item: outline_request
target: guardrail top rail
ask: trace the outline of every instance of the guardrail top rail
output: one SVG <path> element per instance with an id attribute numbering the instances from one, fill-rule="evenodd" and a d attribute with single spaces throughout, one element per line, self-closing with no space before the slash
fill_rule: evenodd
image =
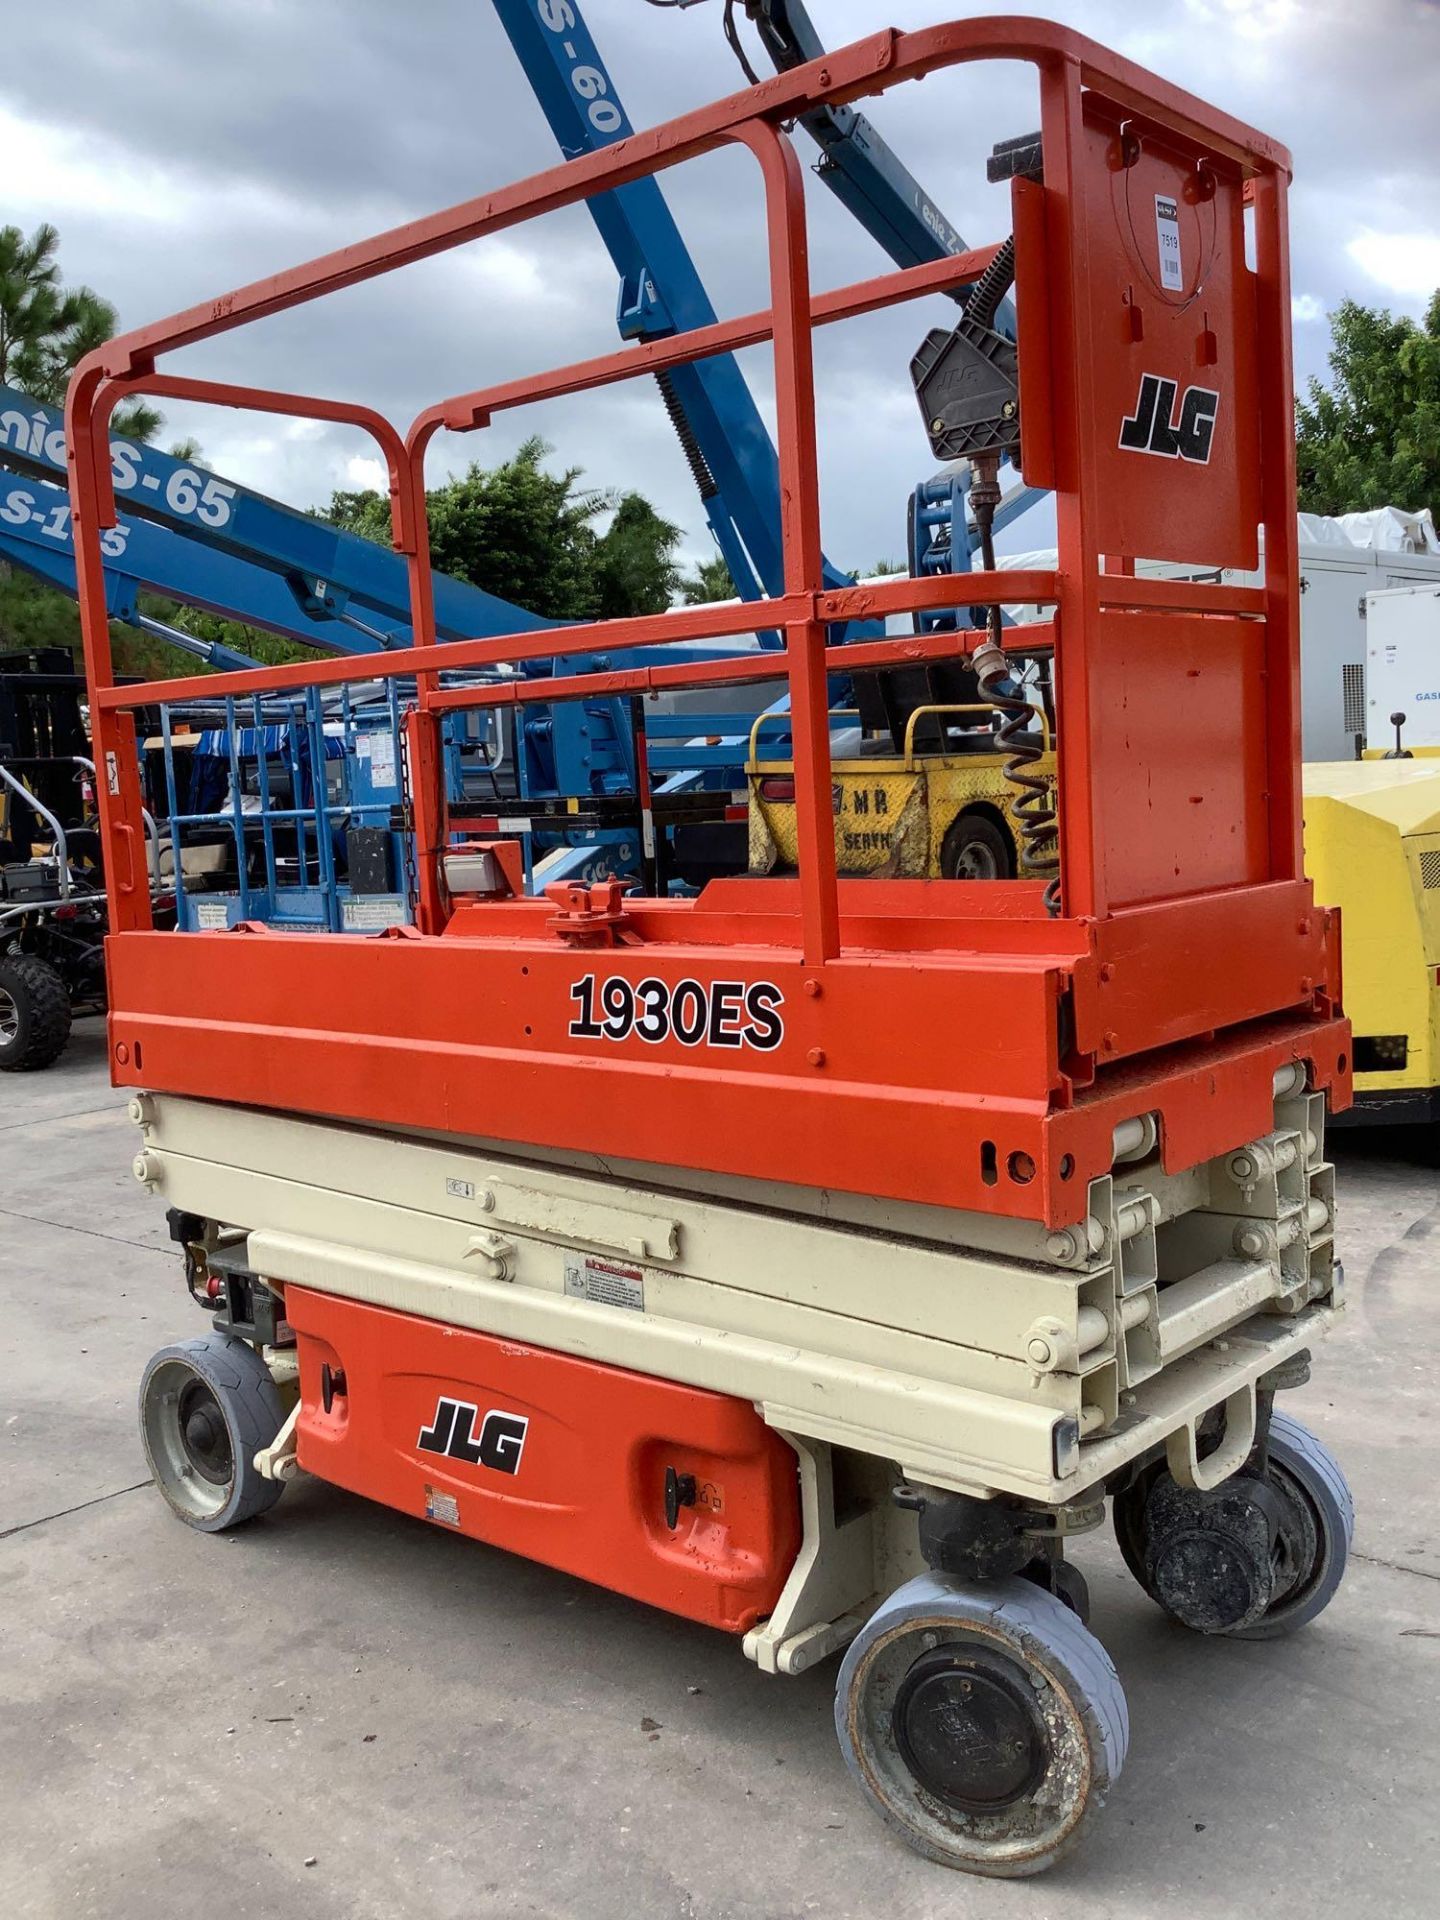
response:
<path id="1" fill-rule="evenodd" d="M 151 944 L 132 709 L 216 693 L 213 678 L 114 686 L 100 540 L 115 518 L 107 429 L 115 405 L 138 392 L 349 423 L 372 435 L 388 467 L 394 543 L 407 562 L 416 646 L 381 656 L 227 674 L 233 698 L 413 675 L 417 694 L 406 727 L 418 908 L 405 941 L 360 941 L 352 947 L 452 957 L 596 945 L 682 955 L 687 978 L 740 971 L 736 952 L 758 942 L 803 970 L 812 1030 L 806 1069 L 823 1072 L 840 1026 L 862 1016 L 826 1004 L 826 986 L 889 955 L 938 996 L 897 1051 L 852 1065 L 855 1076 L 985 1094 L 985 1081 L 1044 1110 L 1123 1059 L 1279 1014 L 1319 1021 L 1333 1004 L 1336 964 L 1301 873 L 1298 777 L 1298 653 L 1285 151 L 1269 139 L 1070 30 L 1033 19 L 999 18 L 880 33 L 691 114 L 112 340 L 81 363 L 67 397 L 70 479 L 112 925 L 113 1043 L 123 1077 L 145 1078 L 131 1041 L 180 977 Z M 809 286 L 803 180 L 785 125 L 817 104 L 853 101 L 944 68 L 984 60 L 1028 62 L 1038 75 L 1044 175 L 1012 182 L 1023 477 L 1057 495 L 1058 565 L 1052 570 L 906 578 L 826 591 L 822 580 L 811 330 L 980 278 L 1000 244 L 816 294 Z M 785 591 L 767 600 L 436 645 L 426 524 L 424 460 L 436 431 L 479 429 L 501 411 L 606 385 L 766 340 L 773 342 Z M 157 372 L 163 355 L 730 145 L 753 155 L 763 183 L 771 299 L 768 309 L 440 401 L 400 433 L 371 408 Z M 441 717 L 457 707 L 769 679 L 784 675 L 793 715 L 799 870 L 795 881 L 725 880 L 691 901 L 619 899 L 587 918 L 542 900 L 457 904 L 446 897 L 441 860 L 448 839 L 439 747 Z M 828 645 L 834 622 L 1003 601 L 1054 608 L 1048 624 L 1006 631 L 1017 651 L 1054 650 L 1062 906 L 1049 920 L 1037 883 L 836 882 L 826 674 L 951 658 L 980 644 L 981 629 Z M 473 686 L 441 685 L 441 670 L 755 632 L 781 631 L 784 653 Z M 288 937 L 266 1008 L 278 1023 L 287 982 L 303 977 L 325 1004 L 354 953 L 318 933 Z M 933 1034 L 955 1018 L 957 968 L 971 1004 L 1006 1005 L 1005 1046 L 936 1061 Z M 1141 558 L 1254 567 L 1264 526 L 1264 586 L 1252 589 L 1135 576 Z M 204 1072 L 170 1065 L 170 1083 L 204 1092 L 259 1083 L 216 1047 Z M 440 1045 L 467 995 L 449 973 L 403 992 L 441 1005 Z M 537 1048 L 547 1033 L 529 1021 L 490 1053 Z M 375 1108 L 353 1085 L 324 1110 L 364 1115 Z M 1059 1152 L 1044 1167 L 1045 1206 L 1069 1204 L 1059 1186 Z M 555 1036 L 556 1058 L 586 1055 L 574 1025 Z M 561 1137 L 538 1112 L 524 1138 Z M 1178 265 L 1164 259 L 1165 227 L 1177 233 Z M 246 1096 L 287 1100 L 276 1083 Z"/>

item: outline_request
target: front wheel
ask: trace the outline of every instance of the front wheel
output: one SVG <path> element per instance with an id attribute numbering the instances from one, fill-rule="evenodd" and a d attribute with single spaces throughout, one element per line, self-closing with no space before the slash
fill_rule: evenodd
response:
<path id="1" fill-rule="evenodd" d="M 174 1513 L 188 1525 L 205 1532 L 220 1532 L 270 1509 L 280 1497 L 283 1483 L 263 1477 L 254 1464 L 255 1454 L 275 1441 L 285 1417 L 279 1394 L 262 1358 L 248 1344 L 217 1333 L 175 1344 L 158 1351 L 145 1368 L 139 1399 L 142 1438 L 156 1484 Z"/>
<path id="2" fill-rule="evenodd" d="M 0 1071 L 33 1071 L 49 1066 L 59 1057 L 68 1042 L 71 1026 L 71 1002 L 64 980 L 54 967 L 34 954 L 14 953 L 0 956 Z"/>
<path id="3" fill-rule="evenodd" d="M 903 1586 L 878 1609 L 851 1645 L 840 1670 L 835 1711 L 838 1738 L 846 1763 L 881 1816 L 916 1850 L 942 1864 L 993 1877 L 1024 1877 L 1041 1871 L 1071 1849 L 1119 1776 L 1128 1744 L 1128 1712 L 1118 1676 L 1103 1647 L 1062 1600 L 1020 1576 L 971 1584 L 929 1572 Z"/>

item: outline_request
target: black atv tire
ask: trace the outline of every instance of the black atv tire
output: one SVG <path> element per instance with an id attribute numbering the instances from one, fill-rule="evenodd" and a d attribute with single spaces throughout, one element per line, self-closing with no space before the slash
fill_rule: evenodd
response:
<path id="1" fill-rule="evenodd" d="M 53 1064 L 63 1051 L 70 1036 L 72 1013 L 69 993 L 59 972 L 48 962 L 28 953 L 0 955 L 0 1071 L 15 1072 L 39 1070 Z"/>

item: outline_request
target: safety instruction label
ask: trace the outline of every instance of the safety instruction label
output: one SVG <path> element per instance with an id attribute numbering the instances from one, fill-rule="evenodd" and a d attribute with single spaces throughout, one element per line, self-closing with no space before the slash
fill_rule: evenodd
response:
<path id="1" fill-rule="evenodd" d="M 1155 195 L 1155 205 L 1160 284 L 1167 291 L 1183 292 L 1184 284 L 1177 200 L 1169 196 Z"/>
<path id="2" fill-rule="evenodd" d="M 208 901 L 200 900 L 195 903 L 194 909 L 197 926 L 202 929 L 225 928 L 228 924 L 228 909 L 225 901 Z"/>
<path id="3" fill-rule="evenodd" d="M 460 1522 L 458 1503 L 453 1496 L 426 1483 L 425 1490 L 425 1514 L 428 1519 L 457 1527 Z"/>
<path id="4" fill-rule="evenodd" d="M 347 931 L 367 931 L 407 923 L 408 911 L 405 899 L 400 896 L 377 895 L 373 896 L 354 896 L 341 902 L 342 926 Z"/>
<path id="5" fill-rule="evenodd" d="M 640 1311 L 645 1309 L 643 1269 L 568 1251 L 564 1257 L 564 1290 L 568 1296 L 585 1299 L 591 1302 Z"/>
<path id="6" fill-rule="evenodd" d="M 393 735 L 383 732 L 357 735 L 355 744 L 357 759 L 369 759 L 371 779 L 376 786 L 392 786 L 396 784 L 396 745 Z"/>

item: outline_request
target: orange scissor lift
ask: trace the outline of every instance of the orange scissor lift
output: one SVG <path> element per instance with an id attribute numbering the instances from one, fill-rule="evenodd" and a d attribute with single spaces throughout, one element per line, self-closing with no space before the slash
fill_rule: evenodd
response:
<path id="1" fill-rule="evenodd" d="M 135 1172 L 164 1198 L 211 1332 L 161 1351 L 146 1370 L 141 1419 L 158 1482 L 183 1520 L 212 1531 L 262 1512 L 300 1470 L 734 1633 L 763 1671 L 792 1674 L 843 1648 L 835 1719 L 847 1761 L 877 1808 L 924 1853 L 986 1873 L 1031 1873 L 1067 1848 L 1116 1780 L 1128 1739 L 1125 1703 L 1065 1546 L 1112 1510 L 1125 1560 L 1149 1594 L 1192 1629 L 1268 1637 L 1312 1619 L 1339 1584 L 1351 1522 L 1346 1484 L 1321 1443 L 1273 1406 L 1339 1308 L 1324 1110 L 1350 1098 L 1335 926 L 1301 875 L 1286 153 L 1268 139 L 1077 35 L 1027 18 L 882 32 L 700 111 L 113 341 L 84 361 L 68 396 L 71 479 L 110 902 L 110 1052 L 145 1138 Z M 114 519 L 106 429 L 114 405 L 137 392 L 360 425 L 382 449 L 420 644 L 362 667 L 415 683 L 404 736 L 416 923 L 364 938 L 240 927 L 181 936 L 151 928 L 134 710 L 213 692 L 212 679 L 117 687 L 111 668 L 99 534 Z M 809 285 L 802 176 L 785 127 L 817 102 L 849 102 L 953 65 L 1027 62 L 1037 74 L 1044 163 L 1013 182 L 1021 469 L 1057 500 L 1057 569 L 823 587 L 811 356 L 813 328 L 981 279 L 995 246 L 816 294 Z M 762 341 L 773 342 L 786 590 L 765 602 L 435 646 L 424 506 L 425 453 L 436 431 Z M 162 355 L 731 144 L 754 157 L 764 192 L 770 308 L 440 403 L 400 434 L 370 409 L 163 374 Z M 570 886 L 527 899 L 514 844 L 470 845 L 461 885 L 439 764 L 444 717 L 467 706 L 772 678 L 775 655 L 476 686 L 446 670 L 759 628 L 784 633 L 798 806 L 799 874 L 720 880 L 685 900 Z M 826 674 L 953 658 L 986 643 L 982 627 L 833 646 L 826 630 L 853 617 L 984 606 L 1001 597 L 1054 611 L 1003 639 L 1053 663 L 1061 883 L 1057 911 L 1042 882 L 836 881 L 828 759 Z M 229 674 L 236 698 L 342 683 L 362 670 L 343 660 Z M 1135 576 L 1142 557 L 1254 567 L 1264 525 L 1262 588 Z M 1179 264 L 1156 254 L 1168 222 Z"/>

